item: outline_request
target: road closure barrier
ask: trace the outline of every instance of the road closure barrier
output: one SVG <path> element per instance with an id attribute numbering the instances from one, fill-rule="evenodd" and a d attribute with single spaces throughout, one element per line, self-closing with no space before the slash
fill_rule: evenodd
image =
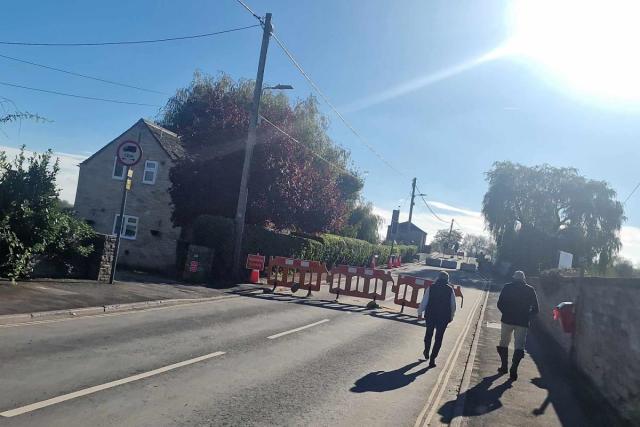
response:
<path id="1" fill-rule="evenodd" d="M 300 289 L 304 289 L 308 291 L 307 296 L 311 295 L 311 291 L 319 291 L 323 278 L 328 276 L 329 272 L 324 264 L 317 261 L 311 261 L 282 257 L 271 257 L 267 269 L 267 284 L 273 287 L 274 292 L 277 286 L 290 288 L 293 293 Z"/>
<path id="2" fill-rule="evenodd" d="M 327 281 L 330 287 L 330 293 L 336 294 L 336 301 L 341 295 L 372 299 L 374 303 L 378 299 L 385 300 L 387 287 L 389 282 L 393 285 L 394 282 L 391 273 L 380 269 L 340 265 L 334 267 L 331 271 Z"/>
<path id="3" fill-rule="evenodd" d="M 424 290 L 428 288 L 433 282 L 432 280 L 404 275 L 400 275 L 398 278 L 397 283 L 392 286 L 392 290 L 395 294 L 394 303 L 401 306 L 401 313 L 403 313 L 405 306 L 413 308 L 418 308 L 424 294 Z"/>

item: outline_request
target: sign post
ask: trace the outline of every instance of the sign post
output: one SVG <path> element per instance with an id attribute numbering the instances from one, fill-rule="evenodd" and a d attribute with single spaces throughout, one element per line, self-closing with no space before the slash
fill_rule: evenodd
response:
<path id="1" fill-rule="evenodd" d="M 246 262 L 246 268 L 251 270 L 250 282 L 254 284 L 259 284 L 259 272 L 264 270 L 265 262 L 265 256 L 258 254 L 256 255 L 252 254 L 248 254 Z"/>
<path id="2" fill-rule="evenodd" d="M 123 192 L 119 214 L 119 225 L 117 221 L 116 239 L 112 263 L 109 283 L 113 284 L 115 276 L 119 251 L 120 242 L 122 233 L 125 228 L 125 223 L 124 216 L 127 197 L 127 193 L 131 190 L 133 173 L 131 167 L 137 164 L 140 160 L 142 156 L 142 149 L 138 142 L 127 140 L 119 144 L 117 151 L 117 156 L 118 162 L 124 166 L 124 178 Z M 140 134 L 137 139 L 140 140 Z"/>

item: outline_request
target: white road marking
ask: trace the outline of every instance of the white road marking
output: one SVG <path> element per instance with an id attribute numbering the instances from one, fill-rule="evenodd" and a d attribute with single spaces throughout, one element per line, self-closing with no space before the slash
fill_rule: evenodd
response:
<path id="1" fill-rule="evenodd" d="M 267 339 L 275 339 L 280 337 L 286 335 L 300 331 L 309 328 L 316 326 L 320 324 L 325 323 L 330 321 L 330 319 L 323 319 L 323 320 L 310 324 L 300 327 L 283 332 L 273 335 L 267 337 Z"/>
<path id="2" fill-rule="evenodd" d="M 20 415 L 76 398 L 84 396 L 121 385 L 163 373 L 172 370 L 209 359 L 226 354 L 219 351 L 194 358 L 173 364 L 150 371 L 88 388 L 59 396 L 10 410 L 5 411 L 0 413 L 1 417 L 12 417 Z"/>

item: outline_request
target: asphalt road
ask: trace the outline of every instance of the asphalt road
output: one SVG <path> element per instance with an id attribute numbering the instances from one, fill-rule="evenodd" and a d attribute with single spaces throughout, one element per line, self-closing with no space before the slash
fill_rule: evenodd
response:
<path id="1" fill-rule="evenodd" d="M 346 304 L 335 304 L 314 300 L 302 303 L 298 298 L 274 296 L 241 296 L 216 301 L 142 311 L 95 316 L 0 328 L 0 426 L 75 426 L 328 425 L 361 425 L 410 426 L 439 418 L 435 413 L 452 390 L 451 382 L 458 373 L 460 361 L 454 357 L 474 328 L 484 294 L 477 281 L 473 287 L 464 288 L 465 302 L 447 332 L 437 367 L 430 370 L 421 358 L 424 327 L 403 316 L 383 310 L 373 312 Z"/>

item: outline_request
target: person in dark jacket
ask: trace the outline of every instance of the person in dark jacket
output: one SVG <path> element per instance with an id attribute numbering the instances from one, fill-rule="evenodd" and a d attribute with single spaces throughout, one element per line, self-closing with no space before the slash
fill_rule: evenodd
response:
<path id="1" fill-rule="evenodd" d="M 444 334 L 448 325 L 453 319 L 456 308 L 456 304 L 454 290 L 449 283 L 449 276 L 447 272 L 442 271 L 435 282 L 431 286 L 426 289 L 418 311 L 418 319 L 426 318 L 426 325 L 424 357 L 430 360 L 429 367 L 436 367 L 435 361 L 440 350 Z M 430 352 L 434 330 L 435 332 L 435 339 L 431 353 Z"/>
<path id="2" fill-rule="evenodd" d="M 521 271 L 516 271 L 513 276 L 513 282 L 506 284 L 501 291 L 497 305 L 502 314 L 501 323 L 501 338 L 497 350 L 501 359 L 501 365 L 497 372 L 504 374 L 510 372 L 510 380 L 517 380 L 517 370 L 520 362 L 524 356 L 524 349 L 530 321 L 539 311 L 537 296 L 535 290 L 526 283 L 525 274 Z M 514 344 L 515 350 L 513 356 L 511 369 L 508 371 L 508 347 L 513 334 L 515 338 Z"/>

